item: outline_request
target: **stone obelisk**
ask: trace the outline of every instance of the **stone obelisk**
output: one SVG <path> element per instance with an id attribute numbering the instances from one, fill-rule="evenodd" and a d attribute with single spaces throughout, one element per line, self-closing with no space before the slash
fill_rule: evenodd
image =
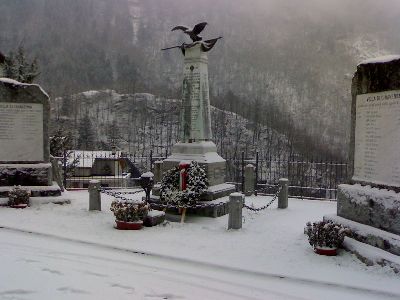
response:
<path id="1" fill-rule="evenodd" d="M 165 160 L 163 166 L 164 171 L 170 169 L 183 161 L 196 161 L 205 168 L 209 182 L 210 188 L 205 200 L 212 200 L 228 194 L 234 190 L 234 185 L 224 184 L 225 180 L 226 161 L 218 154 L 216 146 L 212 141 L 209 89 L 208 80 L 208 63 L 207 52 L 203 51 L 202 43 L 196 43 L 185 49 L 182 103 L 180 118 L 181 122 L 180 137 L 180 142 L 174 145 L 172 151 L 172 155 Z"/>

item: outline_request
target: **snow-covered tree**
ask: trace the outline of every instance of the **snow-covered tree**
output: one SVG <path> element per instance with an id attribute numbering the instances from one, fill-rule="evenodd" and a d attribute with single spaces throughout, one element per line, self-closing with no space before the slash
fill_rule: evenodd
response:
<path id="1" fill-rule="evenodd" d="M 5 77 L 17 80 L 17 81 L 27 83 L 32 83 L 39 74 L 38 69 L 38 63 L 35 57 L 31 62 L 28 58 L 27 60 L 24 48 L 20 46 L 15 53 L 11 51 L 5 58 L 4 69 L 4 73 Z"/>

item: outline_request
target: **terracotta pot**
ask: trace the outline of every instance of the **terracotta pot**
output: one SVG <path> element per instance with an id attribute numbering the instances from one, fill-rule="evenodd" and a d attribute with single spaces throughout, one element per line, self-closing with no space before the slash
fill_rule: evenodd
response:
<path id="1" fill-rule="evenodd" d="M 29 205 L 27 204 L 17 204 L 13 205 L 10 205 L 11 208 L 16 208 L 23 209 L 27 207 Z"/>
<path id="2" fill-rule="evenodd" d="M 337 248 L 324 247 L 316 246 L 314 248 L 314 252 L 320 255 L 332 256 L 336 256 L 337 254 Z"/>
<path id="3" fill-rule="evenodd" d="M 115 221 L 117 225 L 116 228 L 120 230 L 138 230 L 142 229 L 143 225 L 143 221 L 132 222 L 128 222 L 116 220 L 117 221 Z"/>

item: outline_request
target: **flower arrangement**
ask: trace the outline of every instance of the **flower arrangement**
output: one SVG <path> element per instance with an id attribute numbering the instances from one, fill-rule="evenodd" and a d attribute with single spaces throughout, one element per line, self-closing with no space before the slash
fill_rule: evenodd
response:
<path id="1" fill-rule="evenodd" d="M 138 222 L 142 221 L 147 215 L 149 210 L 149 206 L 147 202 L 122 201 L 114 200 L 111 204 L 110 210 L 114 213 L 117 221 L 128 222 Z"/>
<path id="2" fill-rule="evenodd" d="M 314 249 L 319 248 L 326 248 L 335 249 L 341 246 L 343 242 L 346 235 L 350 235 L 351 233 L 350 229 L 342 226 L 343 225 L 336 224 L 331 221 L 320 221 L 312 224 L 308 222 L 305 229 L 310 244 Z"/>
<path id="3" fill-rule="evenodd" d="M 180 190 L 179 184 L 180 180 L 180 171 L 179 166 L 165 172 L 163 178 L 161 182 L 160 195 L 160 199 L 162 203 L 175 205 L 181 207 L 188 207 L 195 204 L 200 198 L 203 193 L 207 191 L 208 187 L 208 181 L 205 170 L 196 162 L 192 161 L 187 169 L 187 184 L 185 190 Z"/>
<path id="4" fill-rule="evenodd" d="M 8 205 L 11 206 L 26 205 L 26 207 L 29 203 L 30 195 L 31 194 L 30 191 L 21 188 L 21 186 L 14 186 L 14 188 L 13 189 L 9 191 L 8 196 L 9 200 L 8 201 Z"/>

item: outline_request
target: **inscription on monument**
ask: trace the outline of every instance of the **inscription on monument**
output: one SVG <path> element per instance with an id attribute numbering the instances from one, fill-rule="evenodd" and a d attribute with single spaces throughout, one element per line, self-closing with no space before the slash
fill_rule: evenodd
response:
<path id="1" fill-rule="evenodd" d="M 44 161 L 43 144 L 43 104 L 31 103 L 22 103 L 0 102 L 0 161 Z"/>
<path id="2" fill-rule="evenodd" d="M 362 181 L 393 186 L 400 186 L 400 90 L 358 95 L 356 102 L 355 150 L 354 165 L 354 180 Z"/>

